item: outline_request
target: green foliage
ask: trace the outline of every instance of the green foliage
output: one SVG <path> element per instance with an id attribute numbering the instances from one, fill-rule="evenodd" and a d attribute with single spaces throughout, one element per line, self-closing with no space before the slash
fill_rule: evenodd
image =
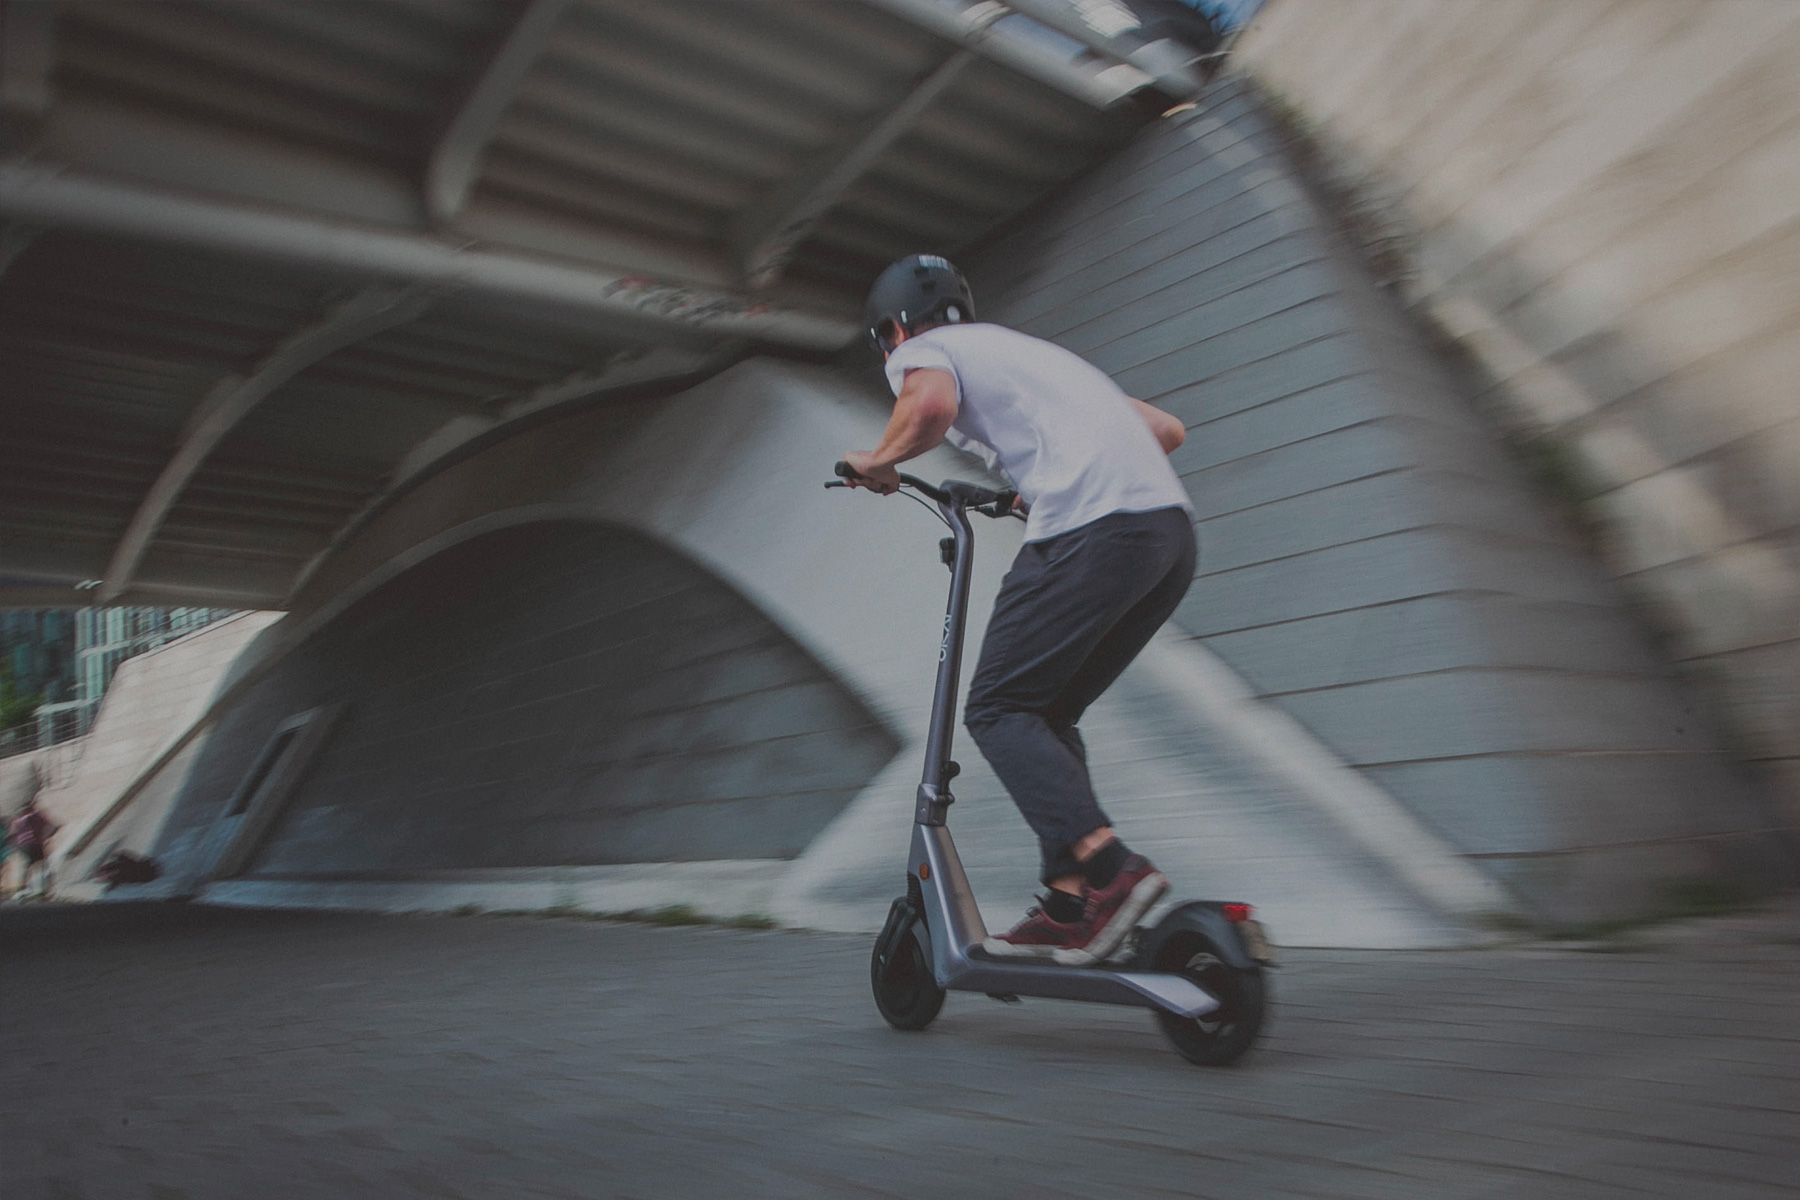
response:
<path id="1" fill-rule="evenodd" d="M 709 919 L 688 905 L 672 905 L 646 911 L 624 914 L 626 918 L 648 924 L 666 926 L 677 926 L 700 925 L 710 923 Z"/>
<path id="2" fill-rule="evenodd" d="M 1665 888 L 1661 913 L 1665 920 L 1731 914 L 1753 907 L 1758 897 L 1754 891 L 1740 881 L 1714 876 L 1699 876 L 1673 882 Z"/>
<path id="3" fill-rule="evenodd" d="M 728 918 L 712 918 L 687 905 L 670 905 L 653 909 L 618 912 L 600 912 L 583 909 L 573 905 L 557 905 L 540 909 L 520 910 L 484 910 L 473 904 L 449 910 L 449 915 L 460 916 L 523 917 L 630 923 L 672 927 L 714 925 L 727 928 L 765 930 L 779 928 L 778 923 L 766 916 L 758 914 L 744 914 Z"/>
<path id="4" fill-rule="evenodd" d="M 720 922 L 726 927 L 742 929 L 765 930 L 778 928 L 778 923 L 771 918 L 758 914 L 743 914 Z"/>
<path id="5" fill-rule="evenodd" d="M 1716 876 L 1692 876 L 1664 883 L 1652 904 L 1633 916 L 1575 924 L 1553 924 L 1516 913 L 1491 913 L 1477 919 L 1478 924 L 1499 934 L 1517 938 L 1541 938 L 1556 942 L 1588 943 L 1581 948 L 1594 952 L 1622 952 L 1650 947 L 1640 936 L 1653 928 L 1670 922 L 1734 914 L 1756 908 L 1762 896 L 1754 889 L 1738 881 Z"/>
<path id="6" fill-rule="evenodd" d="M 0 657 L 0 731 L 24 725 L 34 719 L 35 711 L 43 701 L 42 695 L 38 693 L 24 693 L 19 690 L 12 663 Z"/>
<path id="7" fill-rule="evenodd" d="M 1583 460 L 1568 442 L 1550 433 L 1541 432 L 1533 436 L 1515 438 L 1513 444 L 1516 452 L 1528 472 L 1542 487 L 1564 501 L 1572 508 L 1580 510 L 1604 491 Z"/>
<path id="8" fill-rule="evenodd" d="M 1693 876 L 1664 883 L 1656 902 L 1636 916 L 1548 930 L 1548 936 L 1557 941 L 1593 941 L 1599 950 L 1633 948 L 1635 936 L 1651 927 L 1675 921 L 1727 915 L 1755 908 L 1759 897 L 1754 890 L 1735 880 L 1714 876 Z"/>
<path id="9" fill-rule="evenodd" d="M 1480 914 L 1474 918 L 1474 924 L 1497 933 L 1512 935 L 1524 935 L 1536 933 L 1538 926 L 1530 918 L 1515 912 L 1496 911 Z"/>

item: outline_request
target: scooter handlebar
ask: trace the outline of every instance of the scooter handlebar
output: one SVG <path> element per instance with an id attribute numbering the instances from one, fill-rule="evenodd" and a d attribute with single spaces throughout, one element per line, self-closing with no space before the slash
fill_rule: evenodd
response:
<path id="1" fill-rule="evenodd" d="M 959 480 L 945 480 L 941 486 L 935 486 L 917 477 L 900 472 L 899 477 L 902 484 L 939 503 L 956 505 L 965 509 L 972 509 L 993 518 L 1010 516 L 1025 517 L 1014 506 L 1018 493 L 1011 489 L 996 490 Z M 863 477 L 850 464 L 841 460 L 834 464 L 834 472 L 839 478 L 823 485 L 828 488 L 852 486 L 846 481 Z"/>

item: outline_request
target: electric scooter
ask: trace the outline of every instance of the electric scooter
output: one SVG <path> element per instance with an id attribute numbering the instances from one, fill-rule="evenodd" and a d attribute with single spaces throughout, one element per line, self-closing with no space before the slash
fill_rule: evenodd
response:
<path id="1" fill-rule="evenodd" d="M 900 1030 L 922 1030 L 937 1017 L 948 991 L 977 992 L 1010 1003 L 1028 995 L 1152 1009 L 1164 1034 L 1186 1059 L 1202 1066 L 1235 1062 L 1253 1043 L 1263 1022 L 1269 995 L 1263 969 L 1274 964 L 1272 947 L 1248 903 L 1195 900 L 1171 908 L 1152 926 L 1135 928 L 1111 957 L 1087 967 L 988 956 L 981 946 L 988 934 L 947 826 L 951 780 L 961 771 L 951 753 L 973 554 L 970 510 L 992 518 L 1015 516 L 1016 494 L 951 479 L 937 486 L 902 473 L 902 486 L 929 500 L 953 535 L 940 541 L 940 558 L 950 568 L 951 582 L 904 894 L 894 901 L 872 952 L 871 979 L 876 1006 L 887 1023 Z M 857 472 L 841 461 L 827 487 L 848 487 Z"/>

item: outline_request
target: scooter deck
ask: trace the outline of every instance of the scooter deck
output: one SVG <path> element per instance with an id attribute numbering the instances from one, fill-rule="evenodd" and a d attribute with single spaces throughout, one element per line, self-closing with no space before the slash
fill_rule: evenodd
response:
<path id="1" fill-rule="evenodd" d="M 1121 970 L 1101 964 L 1086 966 L 1065 966 L 1052 963 L 992 959 L 974 945 L 952 958 L 955 963 L 948 978 L 939 982 L 946 990 L 1042 997 L 1160 1009 L 1184 1018 L 1196 1018 L 1219 1008 L 1219 1001 L 1182 975 Z"/>
<path id="2" fill-rule="evenodd" d="M 1120 969 L 1104 964 L 1068 966 L 1042 961 L 994 959 L 980 948 L 987 933 L 947 828 L 916 824 L 909 872 L 920 884 L 926 928 L 930 938 L 933 974 L 939 986 L 947 990 L 1043 997 L 1158 1009 L 1189 1019 L 1218 1009 L 1220 1002 L 1184 976 Z"/>

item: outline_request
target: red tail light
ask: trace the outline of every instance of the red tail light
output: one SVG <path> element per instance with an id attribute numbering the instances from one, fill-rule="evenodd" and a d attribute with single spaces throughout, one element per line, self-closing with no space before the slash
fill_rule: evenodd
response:
<path id="1" fill-rule="evenodd" d="M 1242 923 L 1249 920 L 1252 914 L 1252 906 L 1241 903 L 1227 903 L 1221 905 L 1221 914 L 1228 923 Z"/>

